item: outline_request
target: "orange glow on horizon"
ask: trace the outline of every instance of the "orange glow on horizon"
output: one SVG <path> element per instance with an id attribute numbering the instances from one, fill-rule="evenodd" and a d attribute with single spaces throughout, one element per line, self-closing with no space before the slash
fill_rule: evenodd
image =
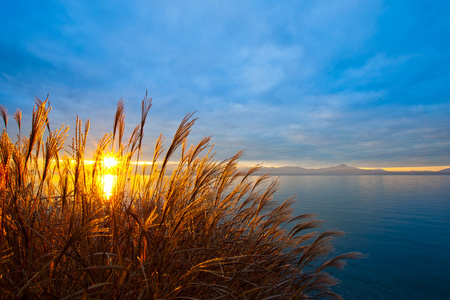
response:
<path id="1" fill-rule="evenodd" d="M 433 166 L 411 167 L 362 167 L 355 165 L 351 164 L 348 166 L 355 167 L 360 169 L 369 170 L 373 170 L 382 169 L 388 171 L 397 171 L 401 172 L 416 171 L 439 171 L 450 168 L 450 166 Z M 322 166 L 317 166 L 311 167 L 298 164 L 282 163 L 259 163 L 251 161 L 243 161 L 239 163 L 239 167 L 250 167 L 258 165 L 269 168 L 278 168 L 288 166 L 297 166 L 302 167 L 308 169 L 318 169 L 322 168 L 331 167 L 335 165 L 331 164 Z M 108 169 L 116 166 L 120 163 L 115 157 L 111 156 L 104 157 L 103 163 L 104 167 Z M 151 165 L 154 163 L 151 161 L 147 161 L 141 160 L 138 162 L 131 162 L 132 165 Z M 89 165 L 94 163 L 94 160 L 84 160 L 85 164 Z M 176 164 L 175 162 L 171 162 L 172 164 Z"/>

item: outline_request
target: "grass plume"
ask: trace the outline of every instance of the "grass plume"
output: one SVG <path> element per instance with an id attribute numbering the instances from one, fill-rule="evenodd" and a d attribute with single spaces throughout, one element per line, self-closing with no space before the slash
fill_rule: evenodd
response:
<path id="1" fill-rule="evenodd" d="M 209 136 L 188 148 L 187 139 L 196 119 L 189 113 L 183 119 L 166 151 L 163 145 L 164 138 L 161 134 L 155 144 L 152 162 L 141 168 L 134 167 L 142 154 L 143 130 L 152 101 L 146 95 L 142 103 L 141 119 L 127 141 L 123 141 L 125 118 L 123 101 L 119 101 L 112 132 L 104 135 L 93 154 L 93 165 L 85 163 L 86 139 L 89 132 L 89 119 L 83 128 L 81 120 L 77 117 L 71 152 L 61 155 L 69 131 L 65 125 L 52 132 L 48 121 L 51 108 L 47 100 L 37 101 L 33 110 L 31 131 L 28 139 L 20 134 L 16 143 L 12 143 L 6 131 L 7 121 L 6 107 L 0 107 L 5 126 L 0 142 L 0 199 L 1 203 L 0 238 L 0 294 L 7 298 L 52 298 L 73 299 L 102 298 L 125 299 L 265 299 L 340 298 L 330 290 L 337 281 L 327 273 L 330 268 L 342 268 L 344 260 L 360 257 L 358 253 L 347 253 L 329 258 L 332 251 L 332 239 L 342 233 L 333 231 L 311 232 L 321 224 L 310 214 L 292 217 L 291 198 L 280 204 L 272 199 L 279 186 L 277 180 L 262 188 L 269 176 L 252 177 L 259 167 L 243 172 L 237 168 L 242 151 L 223 161 L 215 161 Z M 110 196 L 105 196 L 103 183 L 107 174 L 113 176 L 114 183 Z M 181 153 L 176 167 L 170 174 L 167 167 L 177 150 Z M 113 155 L 118 165 L 106 166 L 104 158 Z M 17 112 L 14 116 L 21 131 L 21 113 Z M 45 144 L 42 136 L 48 131 Z"/>

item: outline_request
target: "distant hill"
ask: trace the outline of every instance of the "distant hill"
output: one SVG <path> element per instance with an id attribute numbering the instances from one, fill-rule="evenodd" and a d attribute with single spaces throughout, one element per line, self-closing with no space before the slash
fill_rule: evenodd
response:
<path id="1" fill-rule="evenodd" d="M 367 170 L 349 166 L 345 164 L 341 164 L 341 165 L 323 168 L 313 169 L 309 169 L 301 167 L 296 166 L 274 167 L 263 167 L 255 174 L 259 175 L 266 174 L 270 174 L 275 176 L 288 175 L 434 175 L 450 175 L 450 168 L 435 172 L 433 171 L 388 171 L 381 169 L 375 169 Z"/>
<path id="2" fill-rule="evenodd" d="M 326 168 L 314 169 L 315 173 L 319 174 L 336 175 L 358 175 L 371 174 L 375 174 L 386 173 L 386 171 L 384 170 L 369 170 L 361 169 L 354 167 L 347 166 L 346 164 L 342 164 L 340 165 Z"/>

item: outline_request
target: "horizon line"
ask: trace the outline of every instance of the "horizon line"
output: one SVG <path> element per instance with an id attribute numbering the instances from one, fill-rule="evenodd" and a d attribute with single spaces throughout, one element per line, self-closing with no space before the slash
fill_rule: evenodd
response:
<path id="1" fill-rule="evenodd" d="M 450 168 L 450 165 L 430 166 L 419 166 L 397 167 L 367 167 L 345 164 L 347 166 L 356 168 L 364 170 L 379 170 L 403 172 L 418 171 L 422 172 L 427 171 L 439 171 Z M 260 166 L 270 168 L 293 167 L 300 167 L 308 169 L 319 169 L 323 168 L 336 167 L 345 163 L 339 164 L 331 164 L 327 166 L 314 167 L 302 166 L 295 164 L 268 164 L 262 163 L 258 164 L 246 163 L 242 163 L 239 165 L 248 167 L 258 165 L 262 165 Z"/>
<path id="2" fill-rule="evenodd" d="M 439 171 L 450 168 L 450 165 L 434 166 L 408 167 L 363 167 L 345 164 L 347 166 L 356 168 L 364 170 L 379 170 L 403 172 L 407 172 L 416 171 L 423 172 L 430 171 L 434 172 Z M 258 165 L 264 168 L 271 168 L 294 167 L 299 167 L 307 169 L 319 169 L 324 168 L 335 167 L 344 164 L 335 164 L 324 167 L 325 166 L 317 167 L 306 167 L 298 165 L 290 164 L 277 164 L 253 163 L 245 162 L 239 163 L 238 161 L 238 167 L 252 167 Z M 141 160 L 138 162 L 135 161 L 129 162 L 133 165 L 152 165 L 152 161 Z M 91 164 L 95 161 L 91 159 L 84 159 L 85 164 Z M 169 163 L 171 165 L 178 164 L 177 160 Z M 156 162 L 159 163 L 159 161 Z"/>

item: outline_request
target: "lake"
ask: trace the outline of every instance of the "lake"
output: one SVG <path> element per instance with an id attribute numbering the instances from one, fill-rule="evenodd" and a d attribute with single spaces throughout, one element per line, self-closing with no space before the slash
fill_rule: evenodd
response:
<path id="1" fill-rule="evenodd" d="M 450 299 L 450 175 L 388 175 L 330 176 L 321 175 L 317 176 L 279 176 L 280 188 L 275 195 L 276 200 L 283 200 L 293 195 L 297 195 L 293 214 L 316 213 L 319 219 L 324 220 L 324 229 L 339 229 L 345 231 L 346 235 L 335 240 L 336 253 L 358 251 L 366 254 L 367 258 L 350 261 L 343 271 L 336 272 L 335 276 L 343 282 L 334 290 L 347 299 Z"/>

